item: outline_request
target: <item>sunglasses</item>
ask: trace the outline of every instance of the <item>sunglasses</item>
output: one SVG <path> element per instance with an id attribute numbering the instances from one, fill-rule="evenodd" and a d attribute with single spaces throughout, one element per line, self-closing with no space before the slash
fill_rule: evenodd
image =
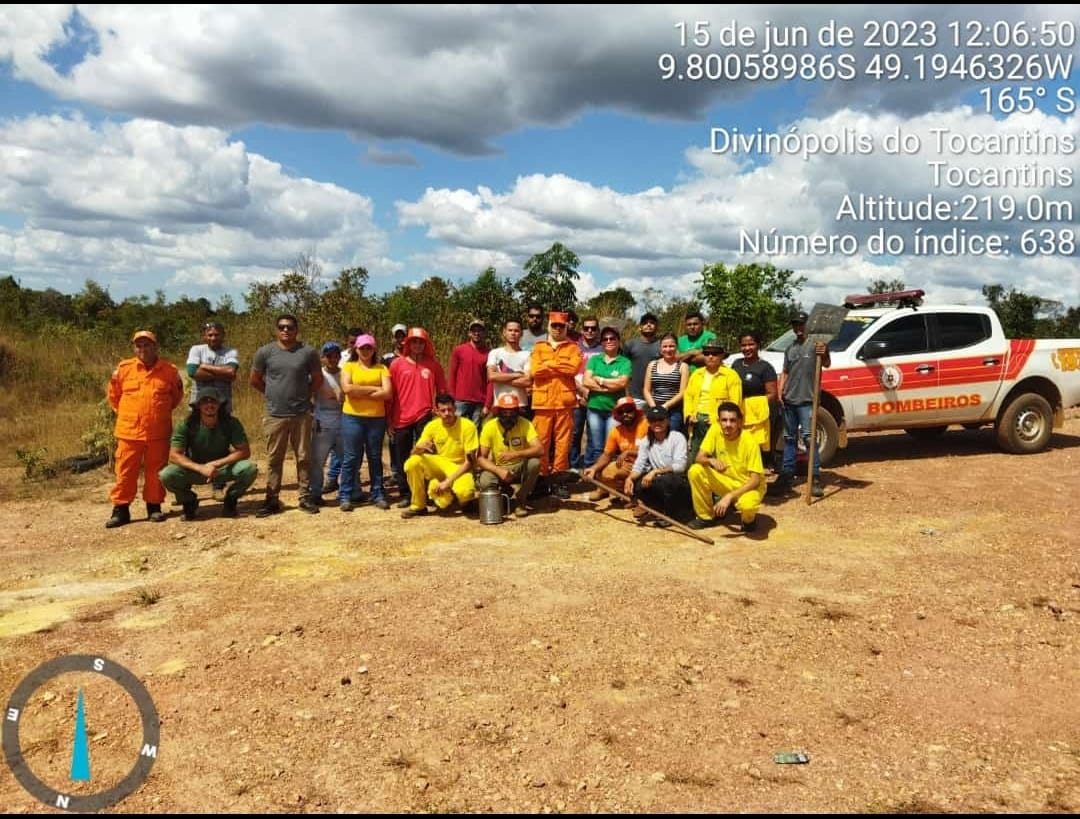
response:
<path id="1" fill-rule="evenodd" d="M 607 336 L 602 336 L 602 341 L 618 341 L 619 337 L 615 336 L 611 336 L 609 335 Z"/>
<path id="2" fill-rule="evenodd" d="M 718 351 L 703 351 L 703 355 L 706 356 L 719 356 L 722 354 Z"/>
<path id="3" fill-rule="evenodd" d="M 290 324 L 278 324 L 276 328 L 280 331 L 296 331 L 296 325 Z"/>
<path id="4" fill-rule="evenodd" d="M 562 328 L 566 327 L 566 323 L 555 322 L 553 322 L 549 324 L 553 328 Z"/>

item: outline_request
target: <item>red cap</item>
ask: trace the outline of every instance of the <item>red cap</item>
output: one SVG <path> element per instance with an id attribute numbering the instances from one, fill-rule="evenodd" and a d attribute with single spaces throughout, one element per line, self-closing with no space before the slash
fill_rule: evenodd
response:
<path id="1" fill-rule="evenodd" d="M 516 394 L 508 392 L 499 396 L 495 403 L 495 407 L 498 409 L 520 409 L 520 403 Z"/>

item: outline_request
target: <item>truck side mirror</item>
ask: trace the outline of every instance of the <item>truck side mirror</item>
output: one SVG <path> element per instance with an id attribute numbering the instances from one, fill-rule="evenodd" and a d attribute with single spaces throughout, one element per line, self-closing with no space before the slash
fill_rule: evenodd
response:
<path id="1" fill-rule="evenodd" d="M 877 359 L 886 355 L 889 348 L 889 342 L 881 340 L 871 340 L 864 345 L 861 350 L 858 357 L 861 359 Z"/>

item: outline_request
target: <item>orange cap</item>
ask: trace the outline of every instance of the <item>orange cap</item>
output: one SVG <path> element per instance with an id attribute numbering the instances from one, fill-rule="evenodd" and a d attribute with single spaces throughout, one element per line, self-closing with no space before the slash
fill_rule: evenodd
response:
<path id="1" fill-rule="evenodd" d="M 613 410 L 613 414 L 618 414 L 623 410 L 628 408 L 634 410 L 635 414 L 639 412 L 635 399 L 630 396 L 624 396 L 617 401 Z"/>
<path id="2" fill-rule="evenodd" d="M 495 407 L 498 409 L 520 409 L 520 402 L 516 394 L 508 392 L 499 396 L 495 403 Z"/>
<path id="3" fill-rule="evenodd" d="M 557 311 L 550 311 L 548 318 L 549 323 L 557 323 L 568 324 L 568 313 Z"/>
<path id="4" fill-rule="evenodd" d="M 141 338 L 145 338 L 150 340 L 156 344 L 157 343 L 157 339 L 154 333 L 149 330 L 140 330 L 135 332 L 131 340 L 133 342 Z"/>

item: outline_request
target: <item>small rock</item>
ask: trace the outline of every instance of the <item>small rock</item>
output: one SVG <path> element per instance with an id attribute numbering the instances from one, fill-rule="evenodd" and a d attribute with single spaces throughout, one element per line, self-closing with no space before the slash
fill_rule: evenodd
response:
<path id="1" fill-rule="evenodd" d="M 925 620 L 927 616 L 925 612 L 921 610 L 919 610 L 914 613 L 917 620 Z"/>
<path id="2" fill-rule="evenodd" d="M 661 783 L 666 781 L 666 776 L 663 772 L 657 771 L 650 775 L 650 780 L 655 783 Z"/>
<path id="3" fill-rule="evenodd" d="M 173 539 L 177 540 L 177 541 L 185 539 L 188 534 L 181 532 L 173 534 Z"/>
<path id="4" fill-rule="evenodd" d="M 368 672 L 368 668 L 365 664 L 365 666 L 361 666 L 357 669 L 357 673 L 360 674 L 367 674 Z"/>
<path id="5" fill-rule="evenodd" d="M 268 635 L 262 642 L 262 647 L 267 647 L 277 643 L 279 641 L 279 637 L 276 635 Z"/>
<path id="6" fill-rule="evenodd" d="M 340 682 L 342 686 L 350 685 L 352 681 L 348 675 L 346 675 L 341 677 Z"/>
<path id="7" fill-rule="evenodd" d="M 473 607 L 476 609 L 482 609 L 484 608 L 484 604 L 482 600 L 477 600 L 473 602 Z"/>

